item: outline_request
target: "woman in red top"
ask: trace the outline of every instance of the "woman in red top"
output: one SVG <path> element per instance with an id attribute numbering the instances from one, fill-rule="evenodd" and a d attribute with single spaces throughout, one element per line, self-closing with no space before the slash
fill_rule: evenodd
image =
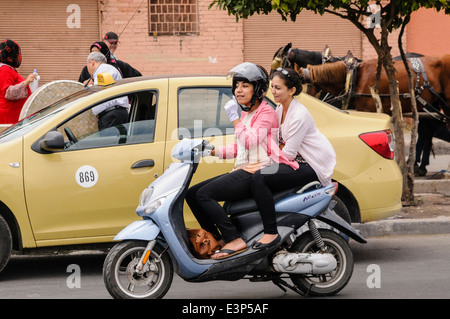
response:
<path id="1" fill-rule="evenodd" d="M 28 86 L 31 83 L 36 79 L 37 75 L 32 73 L 25 79 L 15 70 L 21 65 L 21 51 L 19 45 L 15 42 L 9 39 L 1 42 L 0 45 L 0 124 L 13 124 L 18 121 L 21 110 L 27 98 L 31 95 L 31 91 Z"/>

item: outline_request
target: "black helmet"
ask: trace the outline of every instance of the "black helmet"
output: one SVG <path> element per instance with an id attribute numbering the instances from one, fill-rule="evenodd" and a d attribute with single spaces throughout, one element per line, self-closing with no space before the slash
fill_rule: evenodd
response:
<path id="1" fill-rule="evenodd" d="M 254 86 L 254 93 L 251 102 L 251 106 L 252 107 L 248 108 L 241 106 L 241 109 L 245 111 L 249 111 L 254 105 L 257 99 L 262 102 L 264 95 L 268 89 L 269 84 L 268 75 L 267 71 L 261 66 L 249 62 L 245 62 L 238 65 L 232 69 L 228 72 L 227 76 L 233 76 L 232 91 L 233 95 L 234 95 L 237 81 L 242 81 L 250 83 Z"/>

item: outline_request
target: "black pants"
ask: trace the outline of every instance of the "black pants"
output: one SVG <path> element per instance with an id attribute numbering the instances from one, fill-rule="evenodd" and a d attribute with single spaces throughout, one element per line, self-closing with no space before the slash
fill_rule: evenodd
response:
<path id="1" fill-rule="evenodd" d="M 277 226 L 272 191 L 279 191 L 298 186 L 302 186 L 319 179 L 313 169 L 306 163 L 302 163 L 296 171 L 289 166 L 284 164 L 276 164 L 258 171 L 254 175 L 243 170 L 238 170 L 206 180 L 191 187 L 188 191 L 186 196 L 186 200 L 194 215 L 202 228 L 210 232 L 217 240 L 223 236 L 224 241 L 228 242 L 240 237 L 236 228 L 232 223 L 222 206 L 217 202 L 222 201 L 234 201 L 246 198 L 253 197 L 257 203 L 260 211 L 264 227 L 264 233 L 269 234 L 277 234 Z"/>
<path id="2" fill-rule="evenodd" d="M 188 191 L 186 196 L 186 200 L 194 215 L 202 228 L 208 231 L 217 239 L 223 238 L 226 243 L 240 237 L 239 233 L 236 228 L 227 215 L 223 207 L 217 202 L 222 201 L 234 201 L 250 197 L 251 193 L 250 186 L 252 174 L 240 169 L 235 171 L 212 178 L 204 181 L 191 187 Z"/>
<path id="3" fill-rule="evenodd" d="M 284 190 L 299 186 L 303 186 L 313 181 L 317 181 L 318 179 L 316 174 L 312 168 L 306 163 L 300 163 L 300 167 L 296 170 L 285 164 L 276 164 L 262 169 L 253 174 L 251 180 L 251 187 L 252 195 L 258 206 L 264 226 L 264 234 L 277 234 L 277 226 L 275 208 L 272 192 Z"/>
<path id="4" fill-rule="evenodd" d="M 103 130 L 107 128 L 117 126 L 117 125 L 126 123 L 128 120 L 128 110 L 123 107 L 119 107 L 106 112 L 101 112 L 99 115 L 98 123 L 98 127 L 99 131 Z"/>
<path id="5" fill-rule="evenodd" d="M 416 145 L 416 156 L 415 165 L 419 165 L 420 162 L 420 168 L 424 168 L 429 165 L 429 159 L 432 146 L 432 141 L 433 137 L 441 139 L 445 141 L 450 142 L 450 131 L 445 122 L 432 118 L 420 118 L 418 125 L 418 137 Z"/>

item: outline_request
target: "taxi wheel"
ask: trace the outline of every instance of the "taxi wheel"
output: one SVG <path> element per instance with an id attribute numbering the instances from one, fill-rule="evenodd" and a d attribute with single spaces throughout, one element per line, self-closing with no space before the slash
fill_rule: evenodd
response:
<path id="1" fill-rule="evenodd" d="M 1 272 L 8 262 L 12 252 L 12 237 L 11 232 L 7 223 L 4 218 L 0 215 L 0 272 Z"/>
<path id="2" fill-rule="evenodd" d="M 336 201 L 336 205 L 334 208 L 335 213 L 340 217 L 345 220 L 348 224 L 351 224 L 351 219 L 350 214 L 346 206 L 342 200 L 336 196 L 333 196 L 332 200 Z"/>

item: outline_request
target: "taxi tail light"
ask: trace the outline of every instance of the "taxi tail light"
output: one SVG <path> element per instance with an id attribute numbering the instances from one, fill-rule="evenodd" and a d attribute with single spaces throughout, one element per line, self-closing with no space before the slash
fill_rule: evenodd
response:
<path id="1" fill-rule="evenodd" d="M 394 159 L 394 143 L 393 136 L 391 130 L 386 130 L 382 131 L 364 133 L 359 135 L 359 138 L 363 141 L 376 152 L 383 157 L 389 159 Z"/>
<path id="2" fill-rule="evenodd" d="M 336 182 L 332 182 L 332 186 L 334 187 L 331 187 L 324 191 L 328 194 L 332 196 L 336 194 L 338 189 L 338 183 Z"/>

